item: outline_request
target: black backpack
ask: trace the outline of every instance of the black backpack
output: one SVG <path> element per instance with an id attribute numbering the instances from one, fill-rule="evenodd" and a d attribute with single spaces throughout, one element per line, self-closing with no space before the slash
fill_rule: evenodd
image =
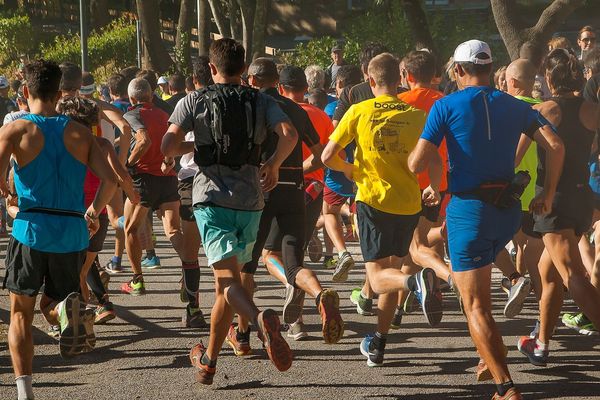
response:
<path id="1" fill-rule="evenodd" d="M 203 115 L 203 122 L 209 128 L 213 143 L 208 145 L 196 133 L 194 160 L 198 166 L 224 165 L 236 170 L 245 165 L 260 166 L 261 140 L 263 127 L 256 123 L 257 119 L 256 110 L 258 91 L 254 89 L 237 85 L 229 85 L 217 84 L 204 89 L 199 92 L 205 107 L 205 111 Z"/>

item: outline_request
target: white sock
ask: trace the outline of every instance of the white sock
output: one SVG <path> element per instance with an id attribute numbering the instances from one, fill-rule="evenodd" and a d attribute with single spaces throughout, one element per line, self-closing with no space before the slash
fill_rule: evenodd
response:
<path id="1" fill-rule="evenodd" d="M 18 400 L 33 400 L 34 398 L 32 384 L 32 375 L 24 375 L 16 378 L 15 382 L 17 387 L 18 395 Z"/>
<path id="2" fill-rule="evenodd" d="M 363 289 L 361 289 L 361 293 L 360 294 L 362 298 L 367 299 L 368 299 L 368 296 L 364 293 Z"/>
<path id="3" fill-rule="evenodd" d="M 538 339 L 536 339 L 536 345 L 537 349 L 544 351 L 546 351 L 548 348 L 548 344 L 546 344 L 542 342 Z"/>
<path id="4" fill-rule="evenodd" d="M 346 251 L 347 253 L 347 249 L 343 248 L 345 249 L 340 250 L 338 253 L 338 257 L 341 257 Z"/>

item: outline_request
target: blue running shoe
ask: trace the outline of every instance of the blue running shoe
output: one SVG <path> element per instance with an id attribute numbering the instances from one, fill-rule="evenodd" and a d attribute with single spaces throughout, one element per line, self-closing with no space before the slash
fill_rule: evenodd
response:
<path id="1" fill-rule="evenodd" d="M 434 271 L 430 268 L 425 268 L 416 274 L 417 288 L 415 293 L 420 300 L 423 312 L 428 322 L 432 326 L 437 326 L 441 321 L 443 313 L 442 308 L 442 294 L 439 288 L 438 279 Z"/>
<path id="2" fill-rule="evenodd" d="M 379 367 L 383 366 L 384 350 L 385 352 L 384 346 L 378 350 L 373 344 L 374 336 L 369 334 L 360 342 L 360 350 L 363 355 L 367 358 L 367 365 L 370 367 Z"/>
<path id="3" fill-rule="evenodd" d="M 160 267 L 161 266 L 159 257 L 158 256 L 154 256 L 150 258 L 145 258 L 141 263 L 141 267 L 145 269 L 155 269 Z"/>

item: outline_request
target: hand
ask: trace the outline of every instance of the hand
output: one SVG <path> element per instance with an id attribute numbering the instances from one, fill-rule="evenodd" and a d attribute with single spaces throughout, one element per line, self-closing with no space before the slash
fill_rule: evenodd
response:
<path id="1" fill-rule="evenodd" d="M 278 181 L 279 172 L 279 168 L 273 165 L 271 162 L 268 161 L 260 167 L 259 173 L 261 185 L 262 190 L 266 192 L 271 191 L 277 185 Z"/>
<path id="2" fill-rule="evenodd" d="M 11 192 L 10 190 L 7 182 L 3 180 L 0 180 L 0 196 L 4 198 L 9 198 L 10 195 L 11 197 Z"/>
<path id="3" fill-rule="evenodd" d="M 439 205 L 441 200 L 441 196 L 439 192 L 430 186 L 427 187 L 427 188 L 423 190 L 422 196 L 422 200 L 425 205 L 429 207 L 431 207 Z"/>
<path id="4" fill-rule="evenodd" d="M 530 211 L 537 215 L 545 215 L 549 214 L 552 210 L 553 195 L 549 195 L 544 191 L 540 192 L 531 202 L 529 206 Z"/>
<path id="5" fill-rule="evenodd" d="M 90 238 L 97 232 L 100 226 L 98 216 L 95 211 L 91 206 L 86 212 L 84 216 L 85 219 L 87 224 L 89 235 Z"/>
<path id="6" fill-rule="evenodd" d="M 175 160 L 171 158 L 169 162 L 169 160 L 163 160 L 163 162 L 161 164 L 161 172 L 165 175 L 166 175 L 172 170 L 175 165 Z"/>

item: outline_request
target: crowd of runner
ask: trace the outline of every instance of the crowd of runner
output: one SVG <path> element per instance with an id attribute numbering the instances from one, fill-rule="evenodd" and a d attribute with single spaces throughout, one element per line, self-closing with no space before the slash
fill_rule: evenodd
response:
<path id="1" fill-rule="evenodd" d="M 38 60 L 25 63 L 18 81 L 0 76 L 0 164 L 2 205 L 1 234 L 7 234 L 7 220 L 12 221 L 3 286 L 10 291 L 9 343 L 19 400 L 34 399 L 32 380 L 33 349 L 32 324 L 37 294 L 42 291 L 40 308 L 66 359 L 93 350 L 96 340 L 93 325 L 109 323 L 116 315 L 107 290 L 111 275 L 131 273 L 122 260 L 125 252 L 133 275 L 119 289 L 132 297 L 146 295 L 145 273 L 161 266 L 154 244 L 153 217 L 161 219 L 165 235 L 181 260 L 182 325 L 191 328 L 209 328 L 209 335 L 192 348 L 189 355 L 198 382 L 210 385 L 217 370 L 217 359 L 225 341 L 238 357 L 251 354 L 250 335 L 255 330 L 275 368 L 284 372 L 292 366 L 293 355 L 288 342 L 309 336 L 302 317 L 307 294 L 321 319 L 323 342 L 334 345 L 343 337 L 345 327 L 335 284 L 346 281 L 356 262 L 346 243 L 358 241 L 365 266 L 364 285 L 350 293 L 358 315 L 377 315 L 377 323 L 358 345 L 370 368 L 384 365 L 387 335 L 401 326 L 403 315 L 420 309 L 430 326 L 442 325 L 443 305 L 461 308 L 480 359 L 475 379 L 496 383 L 495 399 L 522 399 L 506 365 L 507 350 L 491 313 L 492 268 L 503 273 L 502 288 L 507 294 L 503 315 L 511 319 L 520 313 L 531 291 L 539 304 L 539 318 L 515 345 L 532 365 L 546 366 L 552 337 L 567 290 L 581 312 L 562 315 L 562 323 L 584 335 L 598 335 L 600 314 L 600 228 L 600 143 L 596 135 L 600 130 L 600 53 L 592 27 L 582 28 L 574 51 L 566 38 L 553 38 L 547 46 L 528 42 L 521 47 L 520 58 L 494 72 L 492 54 L 487 43 L 473 39 L 459 45 L 444 69 L 430 50 L 411 51 L 400 59 L 375 42 L 363 46 L 358 67 L 345 62 L 342 47 L 334 46 L 329 67 L 281 65 L 271 58 L 257 58 L 248 67 L 243 46 L 230 38 L 213 41 L 208 56 L 196 59 L 191 76 L 160 77 L 153 71 L 127 67 L 101 84 L 75 64 Z M 264 266 L 286 291 L 281 309 L 258 309 L 253 300 L 255 272 Z M 215 297 L 209 318 L 202 313 L 199 301 L 201 246 L 214 275 Z M 105 266 L 98 259 L 110 226 L 116 234 L 113 255 Z M 320 281 L 313 268 L 331 269 L 330 279 Z M 443 303 L 442 290 L 451 296 Z"/>

